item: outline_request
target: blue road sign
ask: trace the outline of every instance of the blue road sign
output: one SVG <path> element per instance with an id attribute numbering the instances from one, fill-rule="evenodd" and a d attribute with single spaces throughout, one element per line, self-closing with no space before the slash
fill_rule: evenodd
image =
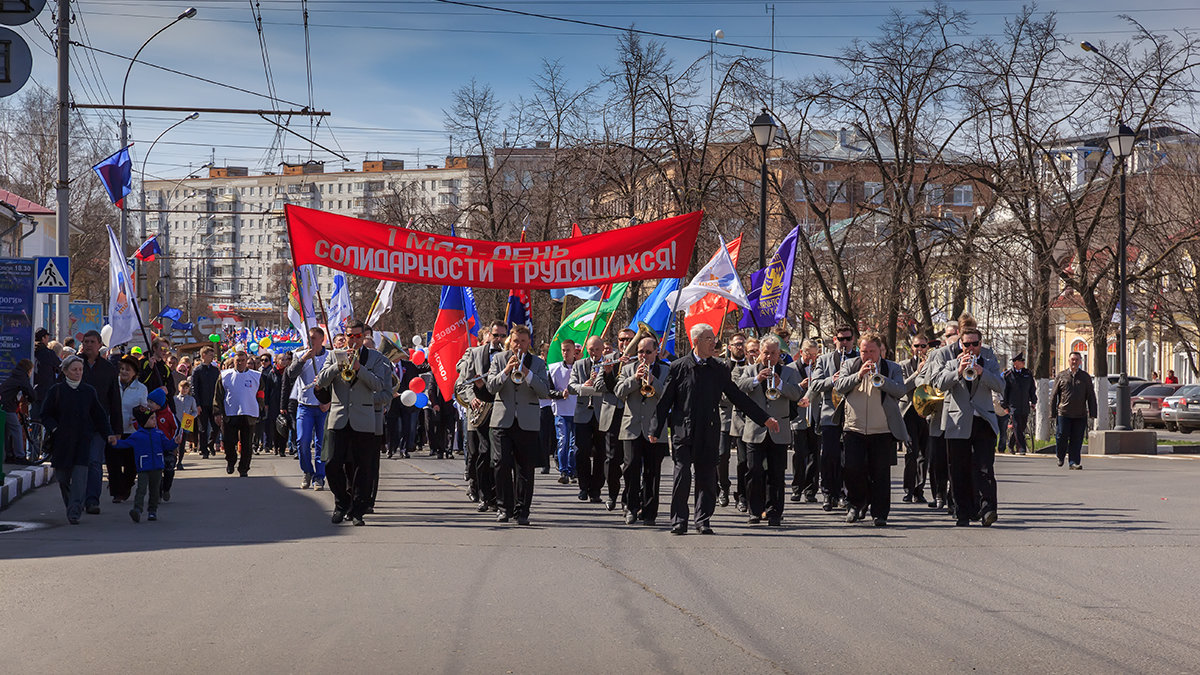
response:
<path id="1" fill-rule="evenodd" d="M 69 258 L 65 256 L 53 256 L 49 257 L 36 257 L 36 293 L 63 294 L 70 292 L 70 271 Z"/>

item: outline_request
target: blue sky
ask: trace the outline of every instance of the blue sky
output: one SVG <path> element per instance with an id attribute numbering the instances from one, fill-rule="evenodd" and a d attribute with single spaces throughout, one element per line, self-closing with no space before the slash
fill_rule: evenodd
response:
<path id="1" fill-rule="evenodd" d="M 441 120 L 453 90 L 474 78 L 493 87 L 503 101 L 529 94 L 529 81 L 544 59 L 560 59 L 572 84 L 594 81 L 615 56 L 615 31 L 444 4 L 430 0 L 309 0 L 309 33 L 315 107 L 334 113 L 317 132 L 317 141 L 342 150 L 356 167 L 368 151 L 422 164 L 440 162 L 450 144 Z M 871 38 L 893 7 L 909 13 L 931 4 L 920 0 L 862 0 L 842 2 L 799 0 L 750 1 L 614 0 L 563 2 L 530 0 L 479 4 L 706 39 L 718 28 L 726 33 L 715 49 L 728 56 L 743 51 L 728 43 L 771 44 L 771 3 L 775 8 L 775 45 L 777 49 L 836 54 L 854 38 Z M 177 24 L 150 43 L 140 59 L 260 93 L 268 89 L 250 2 L 243 0 L 194 0 L 190 3 L 143 0 L 78 0 L 71 39 L 108 51 L 131 56 L 144 39 L 191 5 L 199 14 Z M 272 127 L 255 117 L 204 115 L 175 129 L 156 146 L 146 171 L 152 176 L 182 176 L 214 155 L 218 165 L 244 165 L 260 171 L 275 134 Z M 1135 9 L 1114 0 L 1051 0 L 1037 4 L 1040 11 L 1058 11 L 1060 30 L 1074 41 L 1112 42 L 1129 38 L 1129 29 L 1117 16 L 1127 12 L 1152 29 L 1166 30 L 1200 24 L 1200 8 L 1191 0 L 1150 0 Z M 309 101 L 300 0 L 258 0 L 277 96 L 302 105 Z M 134 67 L 126 95 L 130 104 L 257 108 L 270 105 L 266 99 L 180 77 L 139 64 Z M 127 61 L 74 47 L 73 91 L 77 102 L 119 102 Z M 1004 18 L 1017 12 L 1023 3 L 1003 0 L 953 0 L 947 4 L 970 13 L 975 23 L 968 36 L 999 34 Z M 187 113 L 129 113 L 136 165 L 157 134 Z M 35 81 L 53 90 L 56 72 L 50 44 L 34 23 L 19 28 L 34 45 Z M 789 78 L 829 67 L 829 62 L 809 57 L 777 55 L 776 77 Z M 664 40 L 668 54 L 685 64 L 708 55 L 707 43 Z M 288 159 L 308 159 L 310 149 L 302 140 L 289 136 L 283 148 Z M 96 113 L 92 116 L 114 128 L 119 113 Z M 49 6 L 38 23 L 53 32 Z M 308 134 L 308 123 L 297 119 L 292 128 Z M 333 159 L 318 149 L 313 157 Z M 340 160 L 326 166 L 340 169 Z"/>

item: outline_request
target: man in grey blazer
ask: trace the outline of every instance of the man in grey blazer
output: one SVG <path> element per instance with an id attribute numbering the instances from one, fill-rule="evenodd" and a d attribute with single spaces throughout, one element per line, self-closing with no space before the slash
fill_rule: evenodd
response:
<path id="1" fill-rule="evenodd" d="M 745 422 L 745 414 L 735 407 L 731 410 L 729 432 L 732 437 L 738 453 L 736 465 L 736 490 L 734 494 L 735 506 L 739 512 L 748 512 L 748 464 L 749 448 L 743 437 Z M 760 340 L 754 336 L 745 340 L 743 352 L 743 359 L 740 364 L 730 366 L 730 376 L 735 385 L 742 375 L 742 370 L 753 364 L 759 358 L 760 350 Z M 722 401 L 727 401 L 729 397 L 724 397 Z"/>
<path id="2" fill-rule="evenodd" d="M 884 359 L 884 342 L 878 334 L 868 333 L 859 340 L 860 355 L 848 360 L 842 365 L 835 383 L 835 390 L 841 394 L 845 412 L 843 440 L 843 477 L 848 503 L 846 522 L 851 523 L 864 519 L 868 506 L 875 526 L 886 526 L 890 508 L 890 467 L 896 463 L 896 443 L 908 441 L 908 436 L 897 401 L 906 393 L 901 367 L 897 363 Z M 874 381 L 877 374 L 879 387 Z"/>
<path id="3" fill-rule="evenodd" d="M 944 403 L 940 410 L 929 417 L 929 438 L 927 449 L 928 482 L 931 494 L 928 507 L 941 509 L 953 507 L 953 497 L 949 490 L 949 474 L 946 441 L 943 430 L 943 423 L 945 408 Z M 957 359 L 961 351 L 958 322 L 953 321 L 946 324 L 943 334 L 943 347 L 930 351 L 925 368 L 916 380 L 916 385 L 932 384 L 933 375 L 949 360 Z"/>
<path id="4" fill-rule="evenodd" d="M 749 524 L 758 524 L 765 514 L 770 526 L 780 526 L 784 505 L 784 487 L 788 446 L 792 439 L 790 423 L 780 424 L 777 431 L 771 431 L 747 418 L 744 424 L 742 438 L 748 446 L 747 469 Z M 772 417 L 778 420 L 786 420 L 790 415 L 790 402 L 799 400 L 803 393 L 800 387 L 798 370 L 781 364 L 781 343 L 777 336 L 769 334 L 760 339 L 760 360 L 742 367 L 736 385 Z M 777 389 L 778 395 L 774 400 L 768 398 L 766 393 L 769 388 Z"/>
<path id="5" fill-rule="evenodd" d="M 654 337 L 645 337 L 638 344 L 637 361 L 626 364 L 617 379 L 614 394 L 625 403 L 618 437 L 624 448 L 624 467 L 623 474 L 625 485 L 623 500 L 626 511 L 626 524 L 632 525 L 640 520 L 646 525 L 654 526 L 658 515 L 662 463 L 668 452 L 667 442 L 652 443 L 647 439 L 654 431 L 654 417 L 658 403 L 665 387 L 669 366 L 658 359 L 658 343 Z M 654 390 L 653 396 L 642 395 L 643 384 L 649 381 Z"/>
<path id="6" fill-rule="evenodd" d="M 508 335 L 508 329 L 504 322 L 494 321 L 489 327 L 489 331 L 481 345 L 467 350 L 457 366 L 459 374 L 455 387 L 455 394 L 468 402 L 468 410 L 464 411 L 467 418 L 466 470 L 468 483 L 468 498 L 478 503 L 478 512 L 496 510 L 495 474 L 491 464 L 490 441 L 490 413 L 484 410 L 494 402 L 494 396 L 486 387 L 486 376 L 490 370 L 492 357 L 501 352 Z"/>
<path id="7" fill-rule="evenodd" d="M 331 390 L 331 405 L 327 421 L 327 439 L 333 446 L 326 464 L 326 478 L 336 501 L 332 521 L 336 524 L 349 517 L 355 525 L 364 525 L 363 516 L 372 506 L 372 496 L 378 469 L 386 406 L 391 397 L 391 362 L 380 353 L 363 346 L 364 325 L 359 319 L 347 319 L 346 324 L 347 349 L 342 353 L 353 375 L 349 381 L 345 380 L 337 357 L 327 358 L 315 381 L 316 386 Z"/>
<path id="8" fill-rule="evenodd" d="M 844 498 L 843 494 L 841 470 L 842 462 L 842 427 L 844 415 L 841 404 L 835 405 L 833 399 L 835 379 L 844 361 L 857 357 L 858 353 L 854 346 L 854 328 L 844 325 L 836 329 L 836 345 L 834 351 L 818 357 L 810 382 L 810 392 L 820 397 L 821 454 L 820 463 L 820 477 L 821 489 L 824 499 L 823 510 L 832 512 Z"/>
<path id="9" fill-rule="evenodd" d="M 598 426 L 605 438 L 605 461 L 604 466 L 605 480 L 608 485 L 608 499 L 605 507 L 610 511 L 614 510 L 620 495 L 620 489 L 624 451 L 619 435 L 623 414 L 624 401 L 615 395 L 616 380 L 620 370 L 633 359 L 624 356 L 636 333 L 627 327 L 618 331 L 617 344 L 612 355 L 618 362 L 613 368 L 604 370 L 598 386 L 603 395 Z"/>
<path id="10" fill-rule="evenodd" d="M 578 500 L 601 503 L 601 490 L 604 484 L 605 440 L 600 424 L 600 416 L 603 406 L 602 374 L 597 372 L 597 367 L 603 359 L 603 339 L 598 336 L 590 336 L 585 343 L 587 357 L 576 362 L 572 368 L 567 389 L 568 394 L 577 396 L 574 419 L 576 447 L 576 469 L 579 488 Z"/>
<path id="11" fill-rule="evenodd" d="M 946 393 L 943 418 L 951 482 L 956 508 L 956 526 L 966 526 L 974 519 L 979 519 L 985 528 L 997 521 L 997 490 L 994 472 L 995 449 L 999 428 L 993 405 L 993 393 L 1003 393 L 1004 382 L 997 359 L 991 349 L 982 346 L 980 330 L 973 324 L 962 328 L 960 357 L 947 361 L 933 376 L 933 384 Z M 975 377 L 967 377 L 969 368 Z"/>
<path id="12" fill-rule="evenodd" d="M 539 399 L 548 397 L 550 389 L 546 362 L 530 352 L 530 334 L 527 327 L 520 324 L 512 326 L 508 350 L 494 356 L 486 380 L 488 391 L 495 395 L 490 422 L 491 430 L 491 460 L 495 473 L 497 499 L 500 507 L 496 522 L 508 522 L 514 515 L 519 525 L 528 525 L 534 484 L 534 471 L 540 447 L 541 408 Z"/>

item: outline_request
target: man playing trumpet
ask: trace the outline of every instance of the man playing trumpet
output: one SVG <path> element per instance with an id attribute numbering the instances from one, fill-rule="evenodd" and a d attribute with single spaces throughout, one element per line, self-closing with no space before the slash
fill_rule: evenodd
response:
<path id="1" fill-rule="evenodd" d="M 528 525 L 534 482 L 534 470 L 539 450 L 539 433 L 541 424 L 540 399 L 548 396 L 550 390 L 546 362 L 530 352 L 530 336 L 528 328 L 519 324 L 513 326 L 509 340 L 509 350 L 494 355 L 486 380 L 487 390 L 495 395 L 490 421 L 491 433 L 491 463 L 495 473 L 496 494 L 499 505 L 498 522 L 508 522 L 514 515 L 519 524 Z"/>
<path id="2" fill-rule="evenodd" d="M 626 509 L 626 524 L 632 525 L 640 520 L 646 525 L 655 525 L 659 507 L 661 467 L 667 452 L 666 442 L 653 443 L 648 439 L 654 432 L 654 414 L 666 384 L 668 365 L 658 360 L 658 343 L 654 337 L 643 337 L 637 345 L 637 360 L 627 364 L 622 368 L 615 387 L 615 395 L 625 402 L 619 433 L 619 438 L 624 447 L 624 475 L 625 488 L 623 499 Z"/>
<path id="3" fill-rule="evenodd" d="M 786 470 L 787 448 L 791 441 L 791 424 L 779 424 L 777 430 L 770 430 L 748 418 L 744 421 L 742 439 L 748 446 L 747 469 L 747 496 L 750 524 L 760 523 L 764 513 L 770 526 L 780 526 L 784 502 L 784 478 Z M 799 400 L 803 393 L 800 388 L 798 371 L 793 368 L 785 368 L 780 360 L 781 346 L 778 336 L 769 334 L 760 339 L 760 355 L 757 362 L 746 366 L 741 371 L 736 385 L 775 420 L 788 419 L 790 412 L 790 402 Z"/>

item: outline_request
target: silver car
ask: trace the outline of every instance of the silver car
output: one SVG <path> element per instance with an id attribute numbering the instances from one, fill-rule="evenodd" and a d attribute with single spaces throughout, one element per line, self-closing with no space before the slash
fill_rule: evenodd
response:
<path id="1" fill-rule="evenodd" d="M 1169 431 L 1178 431 L 1184 433 L 1189 433 L 1194 429 L 1200 429 L 1200 385 L 1190 385 L 1179 388 L 1173 395 L 1163 399 L 1162 416 L 1164 427 Z"/>

